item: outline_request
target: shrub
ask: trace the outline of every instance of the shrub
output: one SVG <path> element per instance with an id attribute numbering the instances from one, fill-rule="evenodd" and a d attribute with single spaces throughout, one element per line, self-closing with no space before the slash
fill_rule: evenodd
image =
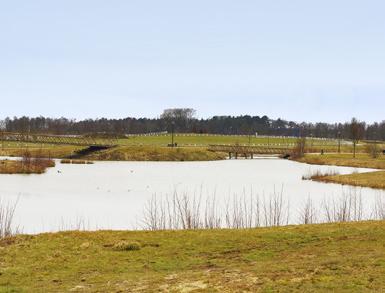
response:
<path id="1" fill-rule="evenodd" d="M 366 147 L 366 151 L 369 155 L 370 157 L 374 159 L 379 157 L 380 153 L 380 150 L 377 144 L 375 143 L 371 143 L 373 144 L 368 144 Z"/>

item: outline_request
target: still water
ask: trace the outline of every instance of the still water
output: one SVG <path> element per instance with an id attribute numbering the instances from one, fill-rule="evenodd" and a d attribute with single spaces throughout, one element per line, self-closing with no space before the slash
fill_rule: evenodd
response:
<path id="1" fill-rule="evenodd" d="M 75 228 L 80 224 L 87 229 L 134 229 L 141 228 L 144 206 L 153 195 L 162 196 L 169 195 L 176 191 L 190 195 L 200 194 L 204 197 L 214 195 L 218 201 L 223 201 L 230 196 L 248 194 L 268 196 L 278 190 L 283 190 L 283 197 L 290 202 L 293 215 L 301 207 L 309 196 L 318 204 L 328 198 L 336 198 L 342 194 L 353 190 L 360 193 L 366 206 L 372 205 L 375 198 L 383 195 L 383 191 L 364 188 L 345 187 L 335 184 L 328 184 L 302 180 L 302 176 L 316 170 L 327 171 L 337 171 L 341 174 L 356 172 L 366 172 L 372 170 L 343 167 L 309 165 L 286 160 L 267 158 L 259 158 L 252 160 L 233 160 L 206 162 L 96 162 L 92 165 L 72 165 L 57 163 L 55 168 L 50 168 L 44 175 L 0 175 L 0 197 L 3 202 L 17 202 L 16 222 L 24 233 L 35 233 Z M 294 215 L 290 222 L 295 223 Z"/>

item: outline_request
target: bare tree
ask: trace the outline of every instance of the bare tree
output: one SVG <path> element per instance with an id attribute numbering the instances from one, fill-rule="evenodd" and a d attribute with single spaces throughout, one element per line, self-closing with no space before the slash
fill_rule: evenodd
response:
<path id="1" fill-rule="evenodd" d="M 172 125 L 176 127 L 177 129 L 178 130 L 187 129 L 191 120 L 194 119 L 195 113 L 196 115 L 196 110 L 195 110 L 191 108 L 174 108 L 172 109 L 168 109 L 164 110 L 160 117 L 160 118 L 164 120 L 168 126 Z"/>
<path id="2" fill-rule="evenodd" d="M 306 149 L 306 137 L 304 136 L 302 136 L 298 138 L 292 154 L 294 156 L 292 157 L 301 158 L 304 156 Z"/>
<path id="3" fill-rule="evenodd" d="M 362 137 L 363 137 L 365 129 L 365 123 L 359 121 L 355 118 L 352 118 L 350 125 L 350 134 L 353 144 L 353 156 L 355 159 L 356 155 L 356 148 L 357 144 Z"/>
<path id="4" fill-rule="evenodd" d="M 2 150 L 4 150 L 4 136 L 6 128 L 6 121 L 4 120 L 0 120 L 0 138 L 2 145 Z"/>

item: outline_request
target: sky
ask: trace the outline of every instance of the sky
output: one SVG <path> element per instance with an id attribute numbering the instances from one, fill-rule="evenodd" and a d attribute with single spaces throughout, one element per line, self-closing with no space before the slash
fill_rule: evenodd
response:
<path id="1" fill-rule="evenodd" d="M 385 0 L 237 0 L 108 0 L 23 0 L 0 0 L 0 118 L 25 115 L 32 116 L 66 117 L 80 119 L 91 118 L 158 117 L 165 108 L 188 107 L 196 109 L 198 117 L 210 117 L 214 115 L 260 115 L 297 121 L 348 121 L 352 116 L 369 122 L 385 120 Z"/>

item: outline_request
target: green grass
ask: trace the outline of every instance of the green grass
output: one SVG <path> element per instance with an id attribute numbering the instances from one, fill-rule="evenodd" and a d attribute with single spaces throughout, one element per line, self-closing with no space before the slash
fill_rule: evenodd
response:
<path id="1" fill-rule="evenodd" d="M 385 288 L 385 222 L 360 222 L 359 223 L 331 224 L 238 230 L 166 231 L 153 232 L 135 231 L 65 232 L 32 236 L 21 235 L 0 243 L 0 292 L 132 292 L 312 292 L 383 292 Z M 138 243 L 135 249 L 115 249 L 119 243 Z"/>
<path id="2" fill-rule="evenodd" d="M 65 158 L 71 155 L 76 151 L 85 148 L 81 146 L 49 144 L 25 143 L 6 142 L 2 148 L 0 142 L 0 156 L 7 156 L 22 157 L 26 150 L 27 150 L 31 153 L 32 157 L 36 155 L 53 158 Z"/>

